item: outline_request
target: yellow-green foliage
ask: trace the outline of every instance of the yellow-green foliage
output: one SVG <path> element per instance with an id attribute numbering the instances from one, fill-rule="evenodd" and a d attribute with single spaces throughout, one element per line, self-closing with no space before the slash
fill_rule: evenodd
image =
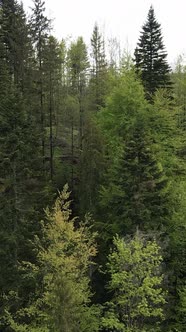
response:
<path id="1" fill-rule="evenodd" d="M 103 319 L 103 325 L 109 328 L 113 327 L 118 331 L 149 331 L 147 326 L 150 321 L 154 323 L 154 328 L 156 331 L 156 324 L 163 319 L 163 306 L 165 303 L 165 293 L 162 289 L 161 285 L 163 277 L 160 271 L 160 265 L 162 261 L 162 258 L 160 254 L 160 248 L 155 241 L 146 241 L 138 232 L 133 239 L 125 240 L 116 236 L 114 239 L 114 248 L 108 259 L 108 271 L 111 277 L 108 287 L 113 293 L 112 301 L 106 304 L 107 311 L 105 316 Z"/>
<path id="2" fill-rule="evenodd" d="M 97 252 L 95 241 L 96 233 L 92 233 L 89 224 L 91 218 L 87 215 L 85 222 L 80 222 L 75 218 L 70 218 L 71 213 L 68 188 L 67 184 L 64 189 L 57 199 L 52 210 L 46 209 L 46 219 L 43 223 L 43 235 L 42 244 L 37 238 L 39 249 L 37 266 L 28 262 L 22 262 L 22 270 L 28 278 L 28 281 L 31 277 L 43 278 L 39 282 L 39 286 L 35 295 L 28 306 L 17 309 L 16 315 L 11 315 L 9 309 L 5 310 L 5 318 L 12 331 L 17 332 L 74 332 L 78 331 L 85 332 L 98 332 L 100 311 L 98 307 L 91 305 L 90 301 L 91 297 L 91 292 L 89 283 L 91 271 L 93 266 L 93 259 Z M 16 299 L 17 294 L 13 294 L 13 298 Z"/>
<path id="3" fill-rule="evenodd" d="M 48 243 L 48 247 L 40 252 L 40 258 L 45 272 L 44 281 L 44 302 L 46 306 L 47 318 L 48 325 L 52 331 L 66 332 L 77 331 L 96 331 L 95 322 L 95 317 L 93 312 L 97 311 L 92 307 L 88 307 L 90 300 L 91 294 L 89 286 L 89 270 L 91 269 L 92 259 L 96 254 L 95 239 L 95 234 L 92 235 L 88 226 L 88 217 L 85 223 L 80 223 L 79 227 L 75 227 L 76 218 L 70 219 L 71 212 L 68 205 L 70 205 L 68 188 L 66 185 L 63 191 L 59 196 L 55 203 L 54 207 L 52 211 L 46 210 L 48 222 L 48 226 L 43 228 Z M 90 327 L 92 323 L 95 327 Z M 86 321 L 89 322 L 87 327 Z"/>

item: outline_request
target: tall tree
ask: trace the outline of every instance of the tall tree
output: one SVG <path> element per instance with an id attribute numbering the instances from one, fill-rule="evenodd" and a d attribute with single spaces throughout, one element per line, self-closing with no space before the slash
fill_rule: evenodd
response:
<path id="1" fill-rule="evenodd" d="M 46 155 L 49 159 L 50 179 L 53 180 L 54 172 L 54 157 L 55 145 L 56 129 L 55 131 L 56 125 L 57 116 L 59 113 L 59 96 L 61 88 L 61 61 L 62 63 L 61 55 L 61 51 L 60 46 L 56 39 L 50 35 L 44 46 L 43 51 L 43 88 L 44 102 L 43 107 L 45 114 L 45 124 L 46 132 L 49 132 L 48 136 L 46 135 Z M 50 149 L 47 149 L 48 144 Z"/>
<path id="2" fill-rule="evenodd" d="M 82 37 L 79 37 L 76 42 L 71 43 L 68 53 L 69 78 L 70 87 L 69 87 L 71 91 L 74 96 L 77 96 L 79 104 L 79 146 L 80 152 L 83 148 L 83 137 L 85 117 L 85 96 L 87 83 L 88 79 L 87 76 L 87 72 L 89 65 L 86 45 L 85 44 Z"/>
<path id="3" fill-rule="evenodd" d="M 5 74 L 3 76 L 3 82 L 0 82 L 1 91 L 0 96 L 1 105 L 0 110 L 1 126 L 0 124 L 1 134 L 0 147 L 1 151 L 0 160 L 1 169 L 0 167 L 1 188 L 0 193 L 1 197 L 0 208 L 0 235 L 2 240 L 0 246 L 1 277 L 0 280 L 2 309 L 7 301 L 9 292 L 19 291 L 19 301 L 10 299 L 11 304 L 13 302 L 11 310 L 15 312 L 20 303 L 28 301 L 31 285 L 23 283 L 22 276 L 19 270 L 19 262 L 22 260 L 35 261 L 36 256 L 35 247 L 33 241 L 35 234 L 40 232 L 40 225 L 34 221 L 41 213 L 41 209 L 39 197 L 39 193 L 43 192 L 43 185 L 41 177 L 41 166 L 38 139 L 26 111 L 24 100 L 19 91 L 14 87 L 11 77 L 7 78 Z M 0 73 L 1 78 L 3 73 Z M 2 331 L 4 330 L 1 325 Z"/>
<path id="4" fill-rule="evenodd" d="M 184 63 L 185 59 L 181 56 L 179 56 L 176 62 L 176 65 L 172 75 L 173 83 L 174 83 L 173 88 L 174 88 L 173 93 L 174 91 L 174 99 L 176 104 L 179 108 L 179 115 L 178 117 L 179 125 L 184 131 L 186 128 L 186 67 Z"/>
<path id="5" fill-rule="evenodd" d="M 38 198 L 41 192 L 46 193 L 45 178 L 41 176 L 41 168 L 42 164 L 40 156 L 40 147 L 38 143 L 38 132 L 34 125 L 30 111 L 32 102 L 29 97 L 28 88 L 33 86 L 31 80 L 32 74 L 30 56 L 32 55 L 28 33 L 28 29 L 22 7 L 18 5 L 15 1 L 3 1 L 0 14 L 1 23 L 0 28 L 0 48 L 1 52 L 0 59 L 0 129 L 1 133 L 0 144 L 0 148 L 1 152 L 0 157 L 0 172 L 1 184 L 0 193 L 1 197 L 0 208 L 0 228 L 1 238 L 0 253 L 1 275 L 0 281 L 2 313 L 6 302 L 10 299 L 12 312 L 15 312 L 20 303 L 28 301 L 29 296 L 32 286 L 24 283 L 19 268 L 19 262 L 22 260 L 35 261 L 36 257 L 35 247 L 33 240 L 35 234 L 40 232 L 40 225 L 33 220 L 41 217 L 44 202 L 41 202 Z M 6 318 L 1 325 L 2 331 L 6 330 Z M 20 293 L 16 301 L 13 295 L 14 292 Z M 12 295 L 9 299 L 10 292 Z"/>
<path id="6" fill-rule="evenodd" d="M 106 226 L 111 229 L 112 234 L 119 231 L 122 234 L 133 231 L 137 224 L 144 229 L 160 229 L 166 227 L 167 223 L 171 217 L 171 213 L 173 206 L 173 199 L 170 188 L 170 179 L 168 175 L 174 170 L 176 156 L 171 147 L 172 141 L 172 134 L 176 134 L 177 130 L 175 121 L 162 108 L 158 109 L 157 102 L 152 106 L 145 100 L 142 86 L 136 78 L 133 71 L 125 72 L 118 86 L 114 91 L 108 102 L 107 107 L 100 112 L 99 119 L 99 123 L 107 145 L 105 157 L 106 167 L 103 185 L 101 191 L 101 203 L 105 208 L 105 212 L 107 216 Z"/>
<path id="7" fill-rule="evenodd" d="M 167 54 L 163 43 L 163 39 L 161 31 L 161 25 L 157 22 L 154 11 L 153 7 L 151 6 L 147 16 L 147 20 L 143 26 L 141 34 L 139 38 L 135 52 L 135 62 L 137 71 L 140 75 L 148 98 L 151 98 L 152 96 L 158 88 L 170 88 L 171 84 L 170 77 L 170 68 L 167 62 Z"/>
<path id="8" fill-rule="evenodd" d="M 90 86 L 91 90 L 90 91 L 93 110 L 98 111 L 101 107 L 105 105 L 105 98 L 107 93 L 108 79 L 108 74 L 106 57 L 105 52 L 105 44 L 104 39 L 101 33 L 100 34 L 99 25 L 95 24 L 92 35 L 91 40 L 91 45 L 92 49 L 91 56 L 93 61 L 91 77 Z"/>
<path id="9" fill-rule="evenodd" d="M 40 111 L 35 113 L 40 115 L 40 120 L 38 117 L 39 124 L 40 122 L 41 142 L 43 162 L 44 164 L 45 156 L 45 123 L 44 104 L 43 81 L 43 64 L 44 50 L 44 46 L 46 42 L 50 28 L 50 22 L 45 14 L 45 3 L 41 0 L 34 0 L 33 4 L 32 13 L 30 20 L 30 30 L 34 48 L 35 48 L 36 72 L 35 81 L 37 85 L 37 93 L 39 97 L 37 108 L 38 106 Z"/>
<path id="10" fill-rule="evenodd" d="M 26 81 L 28 66 L 29 59 L 31 54 L 31 44 L 28 32 L 28 26 L 22 4 L 20 4 L 14 0 L 1 0 L 0 26 L 1 34 L 1 40 L 4 44 L 6 48 L 6 54 L 5 56 L 9 71 L 10 75 L 11 75 L 13 80 L 22 91 L 22 92 L 26 90 Z"/>

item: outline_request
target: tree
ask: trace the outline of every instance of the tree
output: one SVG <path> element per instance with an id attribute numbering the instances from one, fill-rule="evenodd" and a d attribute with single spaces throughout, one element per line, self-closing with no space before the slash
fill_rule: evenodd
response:
<path id="1" fill-rule="evenodd" d="M 41 176 L 41 166 L 37 136 L 35 136 L 33 125 L 27 115 L 23 98 L 13 85 L 11 78 L 5 82 L 6 76 L 3 74 L 3 82 L 0 82 L 1 91 L 0 94 L 1 105 L 0 110 L 1 126 L 1 131 L 0 150 L 1 148 L 0 161 L 1 168 L 0 170 L 1 186 L 0 193 L 1 197 L 0 208 L 0 234 L 1 238 L 0 251 L 1 275 L 0 279 L 1 295 L 1 315 L 4 314 L 4 306 L 8 301 L 10 304 L 10 311 L 14 314 L 23 303 L 27 303 L 32 292 L 35 286 L 33 280 L 30 282 L 25 282 L 25 278 L 19 269 L 19 262 L 23 260 L 35 263 L 36 255 L 34 240 L 34 236 L 40 233 L 40 226 L 36 221 L 42 213 L 40 204 L 44 203 L 39 198 L 42 191 L 44 199 L 46 193 L 45 189 L 44 180 Z M 1 327 L 2 331 L 8 331 L 8 326 L 6 320 L 1 316 Z M 16 292 L 17 296 L 13 296 Z"/>
<path id="2" fill-rule="evenodd" d="M 164 47 L 162 35 L 161 30 L 161 25 L 157 21 L 155 16 L 153 7 L 151 6 L 148 14 L 146 23 L 143 25 L 141 34 L 135 52 L 135 62 L 137 71 L 140 75 L 146 92 L 147 98 L 150 99 L 157 89 L 162 88 L 170 88 L 171 84 L 170 77 L 170 68 L 167 62 L 167 54 Z"/>
<path id="3" fill-rule="evenodd" d="M 47 305 L 47 312 L 49 325 L 52 330 L 64 332 L 71 331 L 96 331 L 92 326 L 95 322 L 94 312 L 95 308 L 90 306 L 90 300 L 91 294 L 89 284 L 89 269 L 91 269 L 92 261 L 97 251 L 95 245 L 95 234 L 91 234 L 87 219 L 87 223 L 81 223 L 79 228 L 75 228 L 75 219 L 70 219 L 71 212 L 69 208 L 69 193 L 66 185 L 63 191 L 56 201 L 52 212 L 47 212 L 47 217 L 49 221 L 48 225 L 44 229 L 46 240 L 50 243 L 48 248 L 40 253 L 42 264 L 45 271 L 44 282 L 45 291 L 44 292 L 44 300 Z"/>
<path id="4" fill-rule="evenodd" d="M 72 190 L 77 190 L 77 182 L 81 182 L 81 167 L 78 168 L 83 150 L 84 136 L 84 130 L 86 114 L 86 97 L 88 77 L 88 69 L 89 65 L 87 52 L 87 48 L 84 42 L 82 37 L 78 37 L 77 41 L 71 43 L 67 53 L 67 64 L 68 86 L 68 93 L 69 101 L 72 100 L 75 107 L 71 107 L 69 110 L 71 128 L 68 129 L 71 131 L 71 167 L 72 173 L 71 180 Z M 78 160 L 78 164 L 74 165 L 74 159 Z M 67 107 L 69 108 L 68 104 L 67 103 Z"/>
<path id="5" fill-rule="evenodd" d="M 132 135 L 126 136 L 123 154 L 118 158 L 119 163 L 116 167 L 112 169 L 109 180 L 107 185 L 102 187 L 101 193 L 103 206 L 107 208 L 109 219 L 114 221 L 112 225 L 113 229 L 121 234 L 126 234 L 126 232 L 132 232 L 137 225 L 144 230 L 150 229 L 159 230 L 163 230 L 169 222 L 171 217 L 171 211 L 169 181 L 162 166 L 161 162 L 157 160 L 157 156 L 153 151 L 153 145 L 152 141 L 144 131 L 142 128 L 144 121 L 141 126 L 138 118 L 138 124 L 134 127 Z"/>
<path id="6" fill-rule="evenodd" d="M 90 91 L 92 106 L 93 111 L 98 111 L 101 107 L 105 105 L 105 98 L 107 94 L 108 90 L 108 71 L 105 52 L 105 45 L 103 37 L 99 30 L 99 28 L 97 24 L 95 24 L 92 35 L 91 40 L 92 53 L 91 54 L 93 61 L 93 63 L 90 84 Z"/>
<path id="7" fill-rule="evenodd" d="M 1 3 L 0 23 L 1 37 L 1 41 L 5 44 L 6 52 L 5 56 L 8 67 L 9 72 L 13 80 L 18 86 L 23 92 L 25 89 L 26 69 L 27 70 L 29 58 L 31 50 L 31 45 L 28 33 L 28 25 L 26 21 L 26 16 L 23 9 L 23 5 L 18 3 L 16 0 L 2 0 Z"/>
<path id="8" fill-rule="evenodd" d="M 107 331 L 125 331 L 130 332 L 147 331 L 151 331 L 150 326 L 153 323 L 153 331 L 156 331 L 158 324 L 164 318 L 163 309 L 164 305 L 166 302 L 165 297 L 166 293 L 162 288 L 163 275 L 161 269 L 162 257 L 160 253 L 160 248 L 155 240 L 149 240 L 138 232 L 134 235 L 134 238 L 124 239 L 117 236 L 114 239 L 114 248 L 108 257 L 108 261 L 107 265 L 110 276 L 110 280 L 108 284 L 108 288 L 111 292 L 111 300 L 106 305 L 106 311 L 105 316 L 102 320 L 103 326 L 107 328 Z"/>
<path id="9" fill-rule="evenodd" d="M 185 61 L 184 57 L 180 56 L 179 56 L 176 63 L 176 66 L 172 75 L 173 83 L 175 84 L 173 85 L 174 91 L 173 89 L 174 95 L 174 99 L 176 104 L 179 108 L 179 115 L 178 122 L 179 120 L 179 125 L 184 131 L 186 128 L 186 67 L 184 63 Z"/>
<path id="10" fill-rule="evenodd" d="M 100 112 L 98 120 L 105 142 L 105 162 L 106 167 L 103 178 L 100 194 L 100 203 L 105 221 L 105 229 L 104 236 L 112 237 L 116 232 L 123 235 L 134 231 L 137 225 L 143 229 L 165 229 L 171 218 L 173 205 L 168 174 L 173 167 L 173 152 L 169 146 L 170 142 L 169 140 L 177 124 L 168 118 L 168 112 L 165 113 L 157 108 L 156 101 L 153 107 L 145 100 L 143 89 L 134 72 L 130 70 L 129 72 L 124 73 L 119 84 L 108 101 L 107 107 Z M 166 157 L 162 155 L 166 150 Z"/>
<path id="11" fill-rule="evenodd" d="M 76 42 L 71 43 L 68 53 L 69 80 L 70 87 L 69 85 L 69 87 L 72 94 L 73 95 L 77 97 L 79 105 L 79 148 L 81 152 L 83 148 L 84 125 L 85 119 L 85 97 L 88 78 L 87 80 L 87 70 L 89 66 L 87 51 L 87 49 L 82 37 L 79 37 Z"/>
<path id="12" fill-rule="evenodd" d="M 28 302 L 30 294 L 33 290 L 35 284 L 31 283 L 24 284 L 24 278 L 19 269 L 19 262 L 25 259 L 30 262 L 36 261 L 36 253 L 33 241 L 34 236 L 40 232 L 40 225 L 34 221 L 43 216 L 43 207 L 46 203 L 38 198 L 42 191 L 44 200 L 48 192 L 45 186 L 45 178 L 41 176 L 41 168 L 42 164 L 40 156 L 40 147 L 38 143 L 38 133 L 33 122 L 33 118 L 30 113 L 32 103 L 27 88 L 31 86 L 29 78 L 29 86 L 27 80 L 31 71 L 29 58 L 31 49 L 25 15 L 21 6 L 14 1 L 3 1 L 0 14 L 1 23 L 0 26 L 0 47 L 1 51 L 0 60 L 0 130 L 1 134 L 0 141 L 0 193 L 1 197 L 0 204 L 0 235 L 2 240 L 0 246 L 0 255 L 1 275 L 0 279 L 1 297 L 1 317 L 6 302 L 11 298 L 11 312 L 15 312 L 22 304 Z M 6 322 L 1 325 L 1 329 L 6 331 Z M 13 300 L 12 294 L 17 292 L 18 296 Z"/>
<path id="13" fill-rule="evenodd" d="M 176 308 L 176 318 L 175 316 L 176 323 L 175 325 L 177 329 L 177 331 L 184 331 L 185 326 L 186 322 L 186 285 L 179 287 L 178 292 L 179 297 L 178 302 Z"/>
<path id="14" fill-rule="evenodd" d="M 58 42 L 53 36 L 49 36 L 48 40 L 45 43 L 43 47 L 43 93 L 45 102 L 43 103 L 43 107 L 45 114 L 45 128 L 50 130 L 45 130 L 50 133 L 46 139 L 46 143 L 48 143 L 47 138 L 49 141 L 49 153 L 46 148 L 46 156 L 49 155 L 50 167 L 50 178 L 52 181 L 55 173 L 54 168 L 54 160 L 55 138 L 56 136 L 55 127 L 57 119 L 57 115 L 59 112 L 59 96 L 61 88 L 61 50 Z M 45 145 L 48 146 L 48 144 Z"/>
<path id="15" fill-rule="evenodd" d="M 45 15 L 45 2 L 41 0 L 34 0 L 34 6 L 32 9 L 32 13 L 30 21 L 30 30 L 34 48 L 35 49 L 36 71 L 35 80 L 37 85 L 37 89 L 36 87 L 38 98 L 39 96 L 37 107 L 39 108 L 39 112 L 36 112 L 37 117 L 37 113 L 40 115 L 40 119 L 37 118 L 38 123 L 40 123 L 41 141 L 43 163 L 44 165 L 45 153 L 45 121 L 44 104 L 43 81 L 43 68 L 44 46 L 48 38 L 48 34 L 50 29 L 50 22 Z"/>
<path id="16" fill-rule="evenodd" d="M 92 232 L 89 223 L 89 217 L 77 227 L 76 218 L 71 218 L 71 214 L 68 187 L 66 185 L 60 194 L 51 210 L 47 209 L 46 214 L 47 224 L 43 225 L 43 238 L 41 242 L 37 238 L 39 252 L 37 264 L 31 264 L 28 262 L 22 262 L 22 270 L 27 269 L 27 277 L 31 276 L 35 279 L 35 275 L 39 276 L 40 281 L 38 287 L 29 304 L 21 308 L 13 315 L 9 314 L 9 324 L 16 331 L 29 331 L 34 332 L 38 331 L 74 332 L 78 331 L 87 332 L 97 332 L 99 328 L 99 319 L 100 311 L 97 306 L 91 305 L 90 300 L 92 295 L 89 283 L 90 281 L 90 273 L 93 263 L 94 258 L 97 252 L 95 241 L 96 234 Z"/>

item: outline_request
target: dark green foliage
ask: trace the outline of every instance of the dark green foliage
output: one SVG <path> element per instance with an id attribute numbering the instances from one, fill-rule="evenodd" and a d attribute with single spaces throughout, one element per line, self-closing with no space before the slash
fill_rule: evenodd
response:
<path id="1" fill-rule="evenodd" d="M 45 141 L 46 139 L 45 159 L 47 158 L 49 161 L 48 166 L 46 163 L 46 169 L 50 175 L 50 179 L 54 180 L 55 170 L 54 156 L 55 152 L 55 139 L 57 135 L 55 128 L 56 119 L 58 118 L 59 111 L 59 107 L 58 102 L 60 93 L 61 83 L 61 53 L 60 46 L 56 39 L 51 35 L 46 42 L 44 46 L 43 63 L 43 94 L 44 98 L 43 105 L 43 109 L 45 116 L 44 126 L 46 130 L 46 134 Z"/>
<path id="2" fill-rule="evenodd" d="M 135 63 L 138 74 L 139 73 L 143 83 L 148 99 L 154 94 L 157 89 L 162 88 L 170 88 L 171 84 L 170 79 L 170 68 L 167 62 L 167 54 L 164 47 L 160 24 L 156 20 L 153 7 L 151 5 L 148 15 L 146 23 L 143 25 L 141 34 L 135 52 Z"/>
<path id="3" fill-rule="evenodd" d="M 0 21 L 0 240 L 0 332 L 54 332 L 63 331 L 98 332 L 101 320 L 104 331 L 159 331 L 155 323 L 163 316 L 164 297 L 160 286 L 161 276 L 159 246 L 147 238 L 157 236 L 164 258 L 163 268 L 165 276 L 163 286 L 168 289 L 165 319 L 161 330 L 165 332 L 185 332 L 186 293 L 185 288 L 186 265 L 185 260 L 186 241 L 185 226 L 186 207 L 185 156 L 185 66 L 179 61 L 173 76 L 175 84 L 173 92 L 174 100 L 170 98 L 170 79 L 170 69 L 167 63 L 160 27 L 155 18 L 154 11 L 151 7 L 136 50 L 136 68 L 128 55 L 122 60 L 122 68 L 118 68 L 120 55 L 115 54 L 117 41 L 113 41 L 110 68 L 106 56 L 104 39 L 96 23 L 91 40 L 91 53 L 89 58 L 88 49 L 81 36 L 72 41 L 64 40 L 60 43 L 51 35 L 50 22 L 45 14 L 45 3 L 40 0 L 34 0 L 32 14 L 28 22 L 22 6 L 15 0 L 1 0 Z M 72 192 L 72 218 L 68 203 L 69 193 L 65 189 L 53 208 L 49 209 L 55 192 L 61 190 L 67 181 Z M 85 223 L 81 223 L 79 218 L 73 218 L 76 213 L 82 217 L 88 212 L 92 212 L 94 220 L 88 217 Z M 98 254 L 94 263 L 95 250 L 93 229 L 98 232 Z M 111 246 L 113 250 L 106 270 L 106 258 Z M 99 304 L 106 303 L 102 320 Z M 139 230 L 143 230 L 143 238 L 139 237 Z M 43 208 L 49 206 L 45 217 Z M 126 236 L 124 240 L 119 238 L 116 234 Z M 94 297 L 89 287 L 93 287 Z"/>
<path id="4" fill-rule="evenodd" d="M 2 3 L 0 18 L 1 26 L 1 40 L 5 47 L 6 51 L 5 57 L 8 67 L 9 72 L 12 77 L 14 81 L 19 87 L 22 91 L 26 88 L 25 83 L 26 85 L 27 70 L 29 58 L 31 54 L 31 46 L 30 41 L 28 37 L 28 26 L 26 21 L 26 17 L 22 6 L 17 1 L 13 0 L 3 0 Z"/>
<path id="5" fill-rule="evenodd" d="M 37 51 L 37 56 L 39 60 L 39 66 L 41 66 L 42 62 L 41 64 L 43 53 L 43 47 L 48 36 L 50 28 L 50 22 L 46 16 L 45 13 L 45 2 L 40 0 L 34 0 L 33 3 L 34 7 L 32 9 L 32 14 L 30 20 L 31 35 Z"/>
<path id="6" fill-rule="evenodd" d="M 92 71 L 91 69 L 90 94 L 90 98 L 92 107 L 91 107 L 93 111 L 98 111 L 101 107 L 105 105 L 105 98 L 107 94 L 108 88 L 108 71 L 105 52 L 105 45 L 103 37 L 99 30 L 99 28 L 97 24 L 95 24 L 91 40 L 92 53 L 91 54 L 93 60 Z"/>
<path id="7" fill-rule="evenodd" d="M 1 274 L 0 278 L 1 298 L 1 323 L 2 321 L 2 314 L 5 322 L 1 324 L 1 330 L 6 332 L 6 314 L 4 310 L 7 305 L 11 313 L 15 313 L 23 303 L 27 303 L 31 295 L 35 289 L 35 282 L 32 277 L 28 278 L 26 273 L 20 272 L 20 262 L 26 260 L 33 263 L 36 259 L 36 247 L 34 243 L 34 236 L 41 233 L 40 223 L 37 222 L 41 217 L 43 213 L 43 204 L 50 201 L 48 195 L 50 190 L 46 186 L 46 179 L 42 172 L 42 162 L 39 141 L 38 128 L 35 126 L 34 115 L 29 113 L 32 108 L 30 105 L 30 90 L 28 94 L 28 87 L 33 85 L 31 81 L 32 76 L 30 56 L 30 43 L 28 35 L 28 31 L 23 10 L 16 3 L 4 2 L 2 9 L 1 16 L 2 21 L 0 46 L 1 50 L 0 73 L 0 160 L 0 229 L 1 240 L 0 249 Z"/>
<path id="8" fill-rule="evenodd" d="M 42 207 L 45 200 L 45 196 L 44 192 L 45 188 L 44 178 L 41 177 L 41 161 L 39 155 L 39 148 L 32 124 L 29 122 L 24 110 L 24 102 L 17 91 L 9 84 L 7 95 L 1 96 L 1 137 L 0 144 L 1 152 L 0 161 L 1 167 L 0 176 L 1 180 L 0 225 L 0 232 L 1 240 L 0 249 L 1 271 L 0 285 L 1 289 L 1 305 L 4 306 L 7 301 L 10 302 L 10 311 L 15 312 L 22 303 L 26 303 L 35 286 L 33 280 L 27 280 L 25 284 L 25 276 L 19 271 L 19 265 L 21 260 L 35 261 L 36 257 L 35 246 L 33 242 L 35 234 L 40 234 L 40 225 L 36 220 L 42 213 Z M 9 297 L 9 292 L 17 292 L 16 300 L 13 294 Z M 39 197 L 43 191 L 43 198 Z"/>
<path id="9" fill-rule="evenodd" d="M 36 65 L 35 72 L 35 81 L 36 85 L 35 87 L 37 96 L 36 103 L 36 108 L 40 110 L 36 112 L 36 121 L 40 124 L 40 128 L 41 138 L 40 136 L 41 143 L 43 162 L 43 166 L 45 166 L 46 145 L 45 132 L 45 126 L 46 116 L 44 108 L 44 89 L 43 84 L 44 86 L 43 76 L 44 70 L 43 66 L 44 56 L 44 47 L 48 37 L 49 31 L 50 23 L 48 19 L 45 14 L 45 3 L 40 0 L 34 0 L 34 6 L 32 9 L 32 13 L 30 21 L 30 32 L 35 52 L 35 61 Z"/>
<path id="10" fill-rule="evenodd" d="M 150 229 L 159 230 L 165 227 L 171 215 L 168 180 L 163 170 L 162 164 L 157 162 L 156 154 L 153 151 L 153 142 L 149 140 L 147 136 L 144 132 L 144 122 L 138 127 L 134 126 L 133 130 L 133 134 L 125 139 L 123 155 L 120 159 L 116 168 L 112 170 L 112 179 L 108 179 L 109 185 L 102 188 L 102 203 L 107 206 L 109 202 L 111 208 L 110 213 L 110 221 L 113 217 L 114 226 L 114 230 L 122 234 L 133 232 L 138 225 L 142 229 Z"/>

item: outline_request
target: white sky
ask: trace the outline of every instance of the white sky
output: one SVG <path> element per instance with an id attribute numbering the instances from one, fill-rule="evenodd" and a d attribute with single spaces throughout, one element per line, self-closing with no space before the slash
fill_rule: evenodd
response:
<path id="1" fill-rule="evenodd" d="M 55 18 L 53 23 L 55 34 L 59 40 L 68 36 L 72 36 L 74 40 L 78 35 L 83 37 L 85 42 L 89 44 L 95 22 L 97 22 L 104 33 L 106 38 L 117 37 L 120 41 L 122 45 L 132 51 L 135 47 L 138 39 L 141 28 L 146 19 L 151 3 L 154 8 L 157 20 L 161 24 L 164 40 L 164 44 L 168 53 L 168 60 L 172 65 L 179 54 L 186 53 L 186 0 L 100 0 L 45 0 L 46 10 L 46 15 L 50 18 Z M 28 7 L 32 6 L 32 0 L 22 0 L 25 9 L 28 14 L 29 11 Z"/>

